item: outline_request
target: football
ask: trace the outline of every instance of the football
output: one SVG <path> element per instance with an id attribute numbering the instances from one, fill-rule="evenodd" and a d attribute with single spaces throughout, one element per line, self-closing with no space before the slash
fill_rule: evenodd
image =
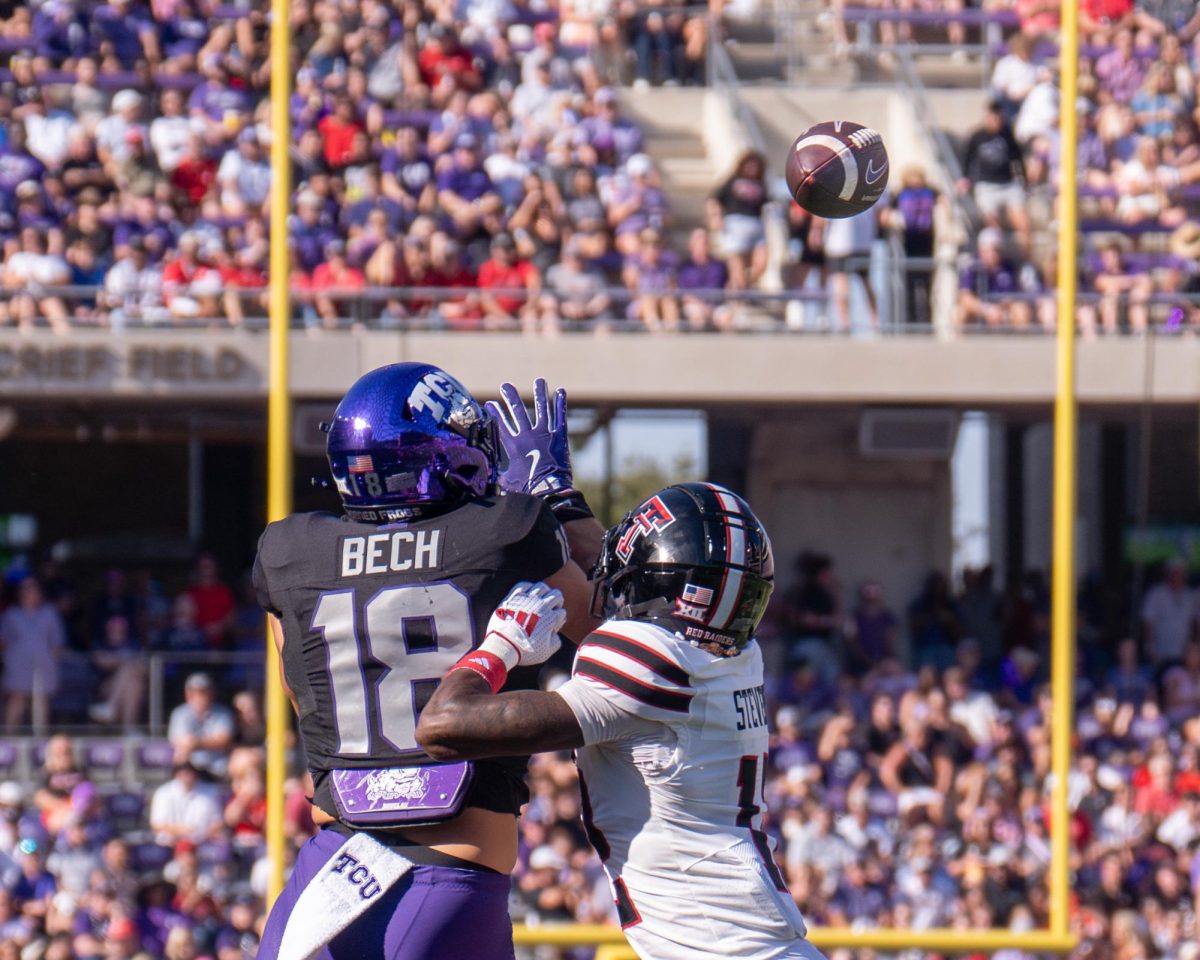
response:
<path id="1" fill-rule="evenodd" d="M 786 180 L 792 197 L 809 212 L 824 218 L 846 218 L 867 210 L 880 198 L 888 182 L 888 155 L 881 136 L 874 130 L 857 123 L 839 120 L 819 123 L 809 128 L 792 143 L 785 167 Z"/>

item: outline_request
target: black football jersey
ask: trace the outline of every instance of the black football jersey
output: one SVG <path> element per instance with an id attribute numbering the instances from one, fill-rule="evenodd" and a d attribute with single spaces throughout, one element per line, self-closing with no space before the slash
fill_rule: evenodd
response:
<path id="1" fill-rule="evenodd" d="M 392 766 L 429 760 L 414 740 L 418 715 L 447 669 L 482 640 L 492 612 L 517 582 L 543 580 L 561 570 L 568 557 L 567 542 L 558 522 L 541 499 L 518 494 L 472 501 L 434 518 L 378 526 L 323 512 L 297 514 L 269 525 L 261 536 L 253 576 L 260 604 L 283 622 L 283 672 L 298 704 L 300 732 L 315 786 L 314 803 L 337 816 L 327 780 L 332 769 Z M 478 761 L 466 805 L 516 814 L 529 797 L 524 777 L 527 757 Z M 535 688 L 538 668 L 513 670 L 506 689 Z"/>

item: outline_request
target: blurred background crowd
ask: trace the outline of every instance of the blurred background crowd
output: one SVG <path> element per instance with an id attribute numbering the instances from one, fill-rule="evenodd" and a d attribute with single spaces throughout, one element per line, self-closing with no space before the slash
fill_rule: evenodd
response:
<path id="1" fill-rule="evenodd" d="M 621 114 L 618 89 L 705 82 L 708 44 L 722 41 L 722 8 L 654 3 L 377 2 L 354 5 L 316 0 L 292 5 L 296 77 L 293 98 L 291 276 L 296 322 L 313 328 L 419 326 L 554 333 L 562 329 L 730 330 L 745 326 L 736 294 L 765 286 L 770 242 L 764 212 L 781 194 L 762 155 L 746 154 L 713 184 L 705 222 L 693 230 L 673 229 L 671 202 L 637 123 Z M 0 223 L 0 324 L 67 332 L 74 326 L 260 325 L 265 315 L 270 138 L 265 13 L 209 0 L 119 0 L 112 4 L 48 0 L 11 9 L 0 30 Z M 880 329 L 877 304 L 885 282 L 869 271 L 872 249 L 886 249 L 904 276 L 902 318 L 912 326 L 929 325 L 939 212 L 952 199 L 970 215 L 955 311 L 957 328 L 1051 328 L 1053 321 L 1055 203 L 1058 177 L 1057 3 L 987 3 L 987 15 L 1010 15 L 1014 29 L 996 49 L 989 107 L 978 129 L 961 144 L 961 174 L 954 198 L 941 196 L 920 168 L 895 169 L 886 203 L 851 221 L 820 221 L 791 204 L 784 217 L 790 252 L 781 277 L 785 294 L 819 275 L 822 329 L 850 330 L 851 287 L 860 289 L 867 330 Z M 1085 2 L 1080 175 L 1085 237 L 1080 322 L 1084 333 L 1191 329 L 1200 319 L 1192 294 L 1200 293 L 1200 151 L 1196 116 L 1200 23 L 1190 3 Z M 907 10 L 930 35 L 964 37 L 961 0 L 912 3 L 872 2 L 883 49 L 913 40 L 913 25 L 886 18 Z M 785 326 L 804 327 L 801 301 L 791 302 Z"/>
<path id="2" fill-rule="evenodd" d="M 991 569 L 966 569 L 956 585 L 936 571 L 908 604 L 894 607 L 874 581 L 847 592 L 830 557 L 804 554 L 792 584 L 777 593 L 762 632 L 773 731 L 766 791 L 770 827 L 793 893 L 814 925 L 1037 928 L 1047 923 L 1049 722 L 1047 589 L 1036 572 L 1001 594 L 993 587 Z M 251 597 L 232 589 L 206 555 L 173 599 L 144 574 L 112 569 L 87 590 L 51 566 L 14 584 L 0 621 L 8 722 L 24 724 L 29 689 L 46 692 L 54 726 L 89 722 L 79 709 L 89 697 L 68 690 L 82 669 L 108 699 L 93 699 L 88 738 L 0 742 L 0 764 L 12 778 L 0 784 L 0 948 L 23 957 L 214 957 L 224 960 L 253 956 L 265 884 L 261 664 L 215 663 L 203 672 L 176 663 L 165 687 L 171 708 L 159 737 L 119 737 L 145 727 L 145 655 L 260 649 L 262 618 Z M 1122 960 L 1197 960 L 1196 896 L 1200 891 L 1200 599 L 1183 562 L 1171 560 L 1149 582 L 1128 637 L 1110 637 L 1102 625 L 1101 598 L 1080 592 L 1075 760 L 1069 790 L 1072 814 L 1073 927 L 1083 940 L 1075 956 Z M 583 836 L 573 762 L 562 753 L 534 758 L 512 902 L 513 917 L 532 923 L 611 921 L 614 908 L 598 860 Z M 288 782 L 287 835 L 296 846 L 313 832 L 302 780 Z M 544 675 L 549 688 L 567 677 L 568 651 Z M 32 776 L 19 779 L 17 749 L 29 749 Z"/>
<path id="3" fill-rule="evenodd" d="M 712 309 L 681 309 L 675 289 L 719 290 L 745 280 L 695 245 L 686 259 L 661 250 L 670 212 L 636 125 L 621 117 L 613 84 L 684 84 L 702 81 L 709 19 L 706 10 L 645 4 L 373 2 L 351 5 L 320 0 L 290 5 L 297 72 L 291 104 L 293 203 L 291 281 L 299 322 L 318 327 L 414 320 L 436 326 L 557 331 L 562 323 L 589 326 L 602 319 L 678 327 L 682 311 L 694 327 L 710 324 Z M 0 229 L 5 253 L 0 318 L 18 327 L 195 323 L 241 326 L 247 316 L 264 317 L 270 174 L 265 11 L 207 0 L 175 2 L 51 3 L 12 7 L 0 34 Z"/>

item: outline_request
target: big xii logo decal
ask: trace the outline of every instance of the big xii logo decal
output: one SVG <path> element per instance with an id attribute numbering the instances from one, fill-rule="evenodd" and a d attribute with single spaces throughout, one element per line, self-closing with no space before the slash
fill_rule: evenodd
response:
<path id="1" fill-rule="evenodd" d="M 654 531 L 662 531 L 677 520 L 662 500 L 658 497 L 653 497 L 642 505 L 634 516 L 632 524 L 619 541 L 616 548 L 617 555 L 623 561 L 628 561 L 638 540 Z"/>

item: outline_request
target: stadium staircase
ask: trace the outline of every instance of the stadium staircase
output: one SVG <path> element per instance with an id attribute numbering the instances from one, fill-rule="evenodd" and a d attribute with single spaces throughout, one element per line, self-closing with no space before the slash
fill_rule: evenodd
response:
<path id="1" fill-rule="evenodd" d="M 646 136 L 645 150 L 658 168 L 664 191 L 670 199 L 672 214 L 671 235 L 677 249 L 685 249 L 687 231 L 705 225 L 705 202 L 724 174 L 719 157 L 712 156 L 705 132 L 706 114 L 713 109 L 709 102 L 713 95 L 709 89 L 689 87 L 661 87 L 644 90 L 623 90 L 621 102 L 622 114 L 640 124 Z"/>

